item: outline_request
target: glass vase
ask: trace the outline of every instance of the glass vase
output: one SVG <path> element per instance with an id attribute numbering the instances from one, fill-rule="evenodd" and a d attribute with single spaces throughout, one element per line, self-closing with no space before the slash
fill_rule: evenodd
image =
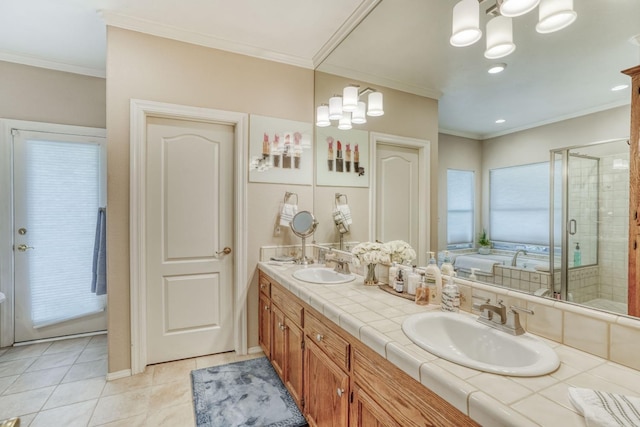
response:
<path id="1" fill-rule="evenodd" d="M 364 280 L 364 284 L 368 286 L 373 286 L 378 284 L 378 280 L 376 276 L 376 270 L 375 272 L 376 264 L 372 263 L 366 266 L 366 276 Z"/>

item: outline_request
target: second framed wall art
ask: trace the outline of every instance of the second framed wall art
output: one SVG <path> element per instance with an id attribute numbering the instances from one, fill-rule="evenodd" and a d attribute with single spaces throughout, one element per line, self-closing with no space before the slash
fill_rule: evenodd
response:
<path id="1" fill-rule="evenodd" d="M 342 130 L 332 127 L 317 128 L 316 133 L 316 184 L 322 186 L 368 187 L 370 174 L 368 140 L 368 132 L 360 130 Z"/>

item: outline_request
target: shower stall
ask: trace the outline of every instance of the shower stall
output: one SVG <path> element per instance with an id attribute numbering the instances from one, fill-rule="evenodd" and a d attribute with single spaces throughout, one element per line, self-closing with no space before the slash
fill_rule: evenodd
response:
<path id="1" fill-rule="evenodd" d="M 627 314 L 627 301 L 629 190 L 629 146 L 625 138 L 560 149 L 552 150 L 550 161 L 550 271 L 554 294 L 556 298 L 623 314 Z"/>

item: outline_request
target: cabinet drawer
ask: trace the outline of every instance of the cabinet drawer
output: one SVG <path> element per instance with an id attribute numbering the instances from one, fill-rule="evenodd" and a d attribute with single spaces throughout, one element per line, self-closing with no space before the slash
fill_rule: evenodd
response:
<path id="1" fill-rule="evenodd" d="M 308 312 L 305 319 L 305 332 L 309 339 L 313 340 L 329 357 L 333 362 L 346 371 L 349 371 L 349 351 L 350 347 L 349 343 Z"/>
<path id="2" fill-rule="evenodd" d="M 302 328 L 303 324 L 303 306 L 292 297 L 287 295 L 286 291 L 276 286 L 272 286 L 271 291 L 271 298 L 273 303 L 280 308 L 289 319 Z"/>
<path id="3" fill-rule="evenodd" d="M 268 297 L 270 297 L 271 293 L 271 281 L 269 277 L 262 273 L 260 273 L 259 276 L 259 286 L 260 292 L 267 296 Z"/>

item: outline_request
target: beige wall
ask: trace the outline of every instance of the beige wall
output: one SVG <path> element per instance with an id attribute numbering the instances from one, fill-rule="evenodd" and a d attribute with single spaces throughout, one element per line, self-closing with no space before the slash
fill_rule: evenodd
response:
<path id="1" fill-rule="evenodd" d="M 129 238 L 129 102 L 132 98 L 240 112 L 311 122 L 313 117 L 313 71 L 115 28 L 108 27 L 107 94 L 108 153 L 109 157 L 108 273 L 109 281 L 109 373 L 130 368 Z M 313 209 L 313 186 L 259 184 L 248 184 L 248 274 L 253 283 L 249 296 L 249 346 L 257 346 L 257 279 L 254 275 L 261 245 L 285 243 L 293 239 L 287 229 L 278 239 L 272 235 L 279 205 L 286 191 L 298 192 L 301 208 Z"/>
<path id="2" fill-rule="evenodd" d="M 440 221 L 438 227 L 438 250 L 442 250 L 446 249 L 447 243 L 447 170 L 451 169 L 473 171 L 475 180 L 475 213 L 474 224 L 476 235 L 481 229 L 481 216 L 477 213 L 481 212 L 482 178 L 482 142 L 477 140 L 445 134 L 439 134 L 439 160 L 438 164 L 439 168 L 439 176 L 440 190 L 438 195 L 439 199 L 439 209 Z"/>
<path id="3" fill-rule="evenodd" d="M 106 127 L 106 86 L 105 79 L 74 74 L 0 61 L 0 117 L 12 119 L 102 128 Z"/>
<path id="4" fill-rule="evenodd" d="M 430 209 L 430 248 L 436 248 L 438 243 L 437 227 L 438 221 L 438 197 L 438 104 L 437 100 L 416 95 L 326 73 L 316 72 L 315 86 L 316 104 L 327 103 L 329 98 L 336 93 L 341 93 L 342 89 L 349 84 L 357 84 L 363 89 L 370 86 L 380 90 L 384 96 L 384 115 L 380 117 L 369 117 L 366 124 L 354 126 L 359 129 L 399 136 L 421 139 L 430 141 L 430 160 L 429 176 L 431 182 L 430 199 L 427 203 Z M 350 208 L 358 210 L 358 218 L 354 219 L 353 232 L 345 238 L 354 241 L 361 241 L 371 239 L 368 234 L 369 226 L 369 189 L 362 189 L 343 187 L 336 190 L 348 195 Z M 329 216 L 336 191 L 327 191 L 318 187 L 316 191 L 315 204 L 317 209 L 323 209 L 322 217 Z"/>

